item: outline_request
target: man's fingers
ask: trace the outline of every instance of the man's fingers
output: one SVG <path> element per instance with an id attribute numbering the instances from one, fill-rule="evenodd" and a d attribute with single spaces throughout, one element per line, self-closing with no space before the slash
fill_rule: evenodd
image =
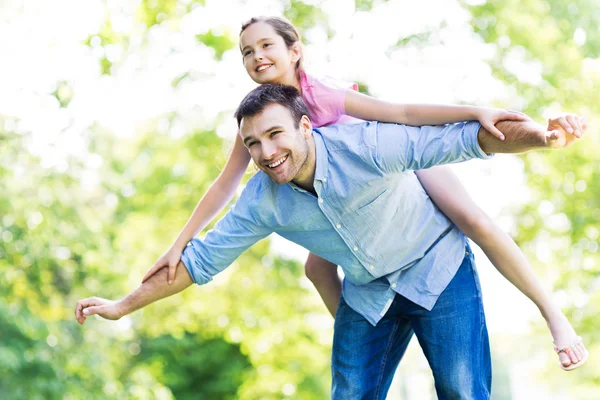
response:
<path id="1" fill-rule="evenodd" d="M 547 140 L 551 142 L 554 141 L 558 140 L 560 136 L 560 134 L 559 130 L 553 130 L 548 132 L 547 133 Z"/>
<path id="2" fill-rule="evenodd" d="M 75 314 L 76 318 L 81 325 L 85 322 L 85 315 L 83 311 L 88 307 L 93 305 L 98 304 L 98 299 L 94 297 L 91 298 L 83 299 L 77 302 L 75 309 Z"/>
<path id="3" fill-rule="evenodd" d="M 102 312 L 102 309 L 106 306 L 89 306 L 91 307 L 84 308 L 83 311 L 83 315 L 85 316 L 94 315 L 100 312 Z"/>
<path id="4" fill-rule="evenodd" d="M 80 302 L 77 302 L 74 312 L 75 316 L 77 321 L 81 324 L 83 323 L 82 319 L 83 317 L 81 313 L 82 306 L 81 308 Z"/>

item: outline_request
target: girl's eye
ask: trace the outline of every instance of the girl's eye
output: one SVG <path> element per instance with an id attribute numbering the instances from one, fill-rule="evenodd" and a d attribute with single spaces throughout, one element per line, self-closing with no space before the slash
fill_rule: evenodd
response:
<path id="1" fill-rule="evenodd" d="M 272 45 L 271 43 L 265 43 L 263 46 L 263 48 L 265 48 L 269 46 L 273 46 Z"/>
<path id="2" fill-rule="evenodd" d="M 275 131 L 271 133 L 271 137 L 273 137 L 279 133 L 281 132 L 279 131 Z"/>
<path id="3" fill-rule="evenodd" d="M 249 55 L 249 53 L 250 55 L 252 51 L 249 50 L 243 53 L 243 57 L 245 57 Z"/>

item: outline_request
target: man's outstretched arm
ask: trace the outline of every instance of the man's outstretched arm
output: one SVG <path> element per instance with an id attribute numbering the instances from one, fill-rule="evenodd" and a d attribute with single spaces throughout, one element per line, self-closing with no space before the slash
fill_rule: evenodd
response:
<path id="1" fill-rule="evenodd" d="M 193 282 L 186 267 L 180 262 L 178 266 L 182 272 L 177 274 L 172 284 L 168 284 L 167 279 L 167 267 L 163 268 L 149 278 L 135 290 L 119 301 L 114 301 L 96 297 L 92 297 L 78 301 L 75 310 L 75 315 L 77 320 L 80 324 L 84 324 L 87 316 L 96 314 L 106 319 L 113 320 L 117 320 L 126 315 L 146 306 L 147 305 L 180 292 L 190 286 Z"/>
<path id="2" fill-rule="evenodd" d="M 502 141 L 498 139 L 484 128 L 480 128 L 478 135 L 478 141 L 481 148 L 486 154 L 503 153 L 520 153 L 535 149 L 548 148 L 559 148 L 566 147 L 573 143 L 582 137 L 585 132 L 587 125 L 584 118 L 571 114 L 564 114 L 550 119 L 546 128 L 532 120 L 526 121 L 502 121 L 497 123 L 496 127 L 505 135 L 506 139 Z"/>

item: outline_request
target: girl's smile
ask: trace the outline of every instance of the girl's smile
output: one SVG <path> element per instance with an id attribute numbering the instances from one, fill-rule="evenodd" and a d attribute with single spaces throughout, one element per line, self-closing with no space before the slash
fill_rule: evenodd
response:
<path id="1" fill-rule="evenodd" d="M 284 40 L 269 23 L 257 22 L 247 27 L 240 35 L 240 45 L 244 66 L 249 76 L 256 82 L 260 84 L 271 83 L 287 84 L 298 88 L 299 85 L 296 74 L 296 64 L 301 56 L 300 44 L 289 47 Z"/>

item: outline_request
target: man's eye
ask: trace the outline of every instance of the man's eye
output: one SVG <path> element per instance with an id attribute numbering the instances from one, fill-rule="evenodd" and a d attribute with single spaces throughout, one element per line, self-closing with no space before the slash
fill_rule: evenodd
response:
<path id="1" fill-rule="evenodd" d="M 263 48 L 265 48 L 269 46 L 273 46 L 272 45 L 271 43 L 265 43 L 263 46 Z"/>
<path id="2" fill-rule="evenodd" d="M 256 144 L 258 142 L 251 142 L 247 144 L 248 149 L 249 148 Z"/>
<path id="3" fill-rule="evenodd" d="M 270 136 L 273 137 L 282 131 L 275 131 L 273 132 L 272 132 Z"/>

